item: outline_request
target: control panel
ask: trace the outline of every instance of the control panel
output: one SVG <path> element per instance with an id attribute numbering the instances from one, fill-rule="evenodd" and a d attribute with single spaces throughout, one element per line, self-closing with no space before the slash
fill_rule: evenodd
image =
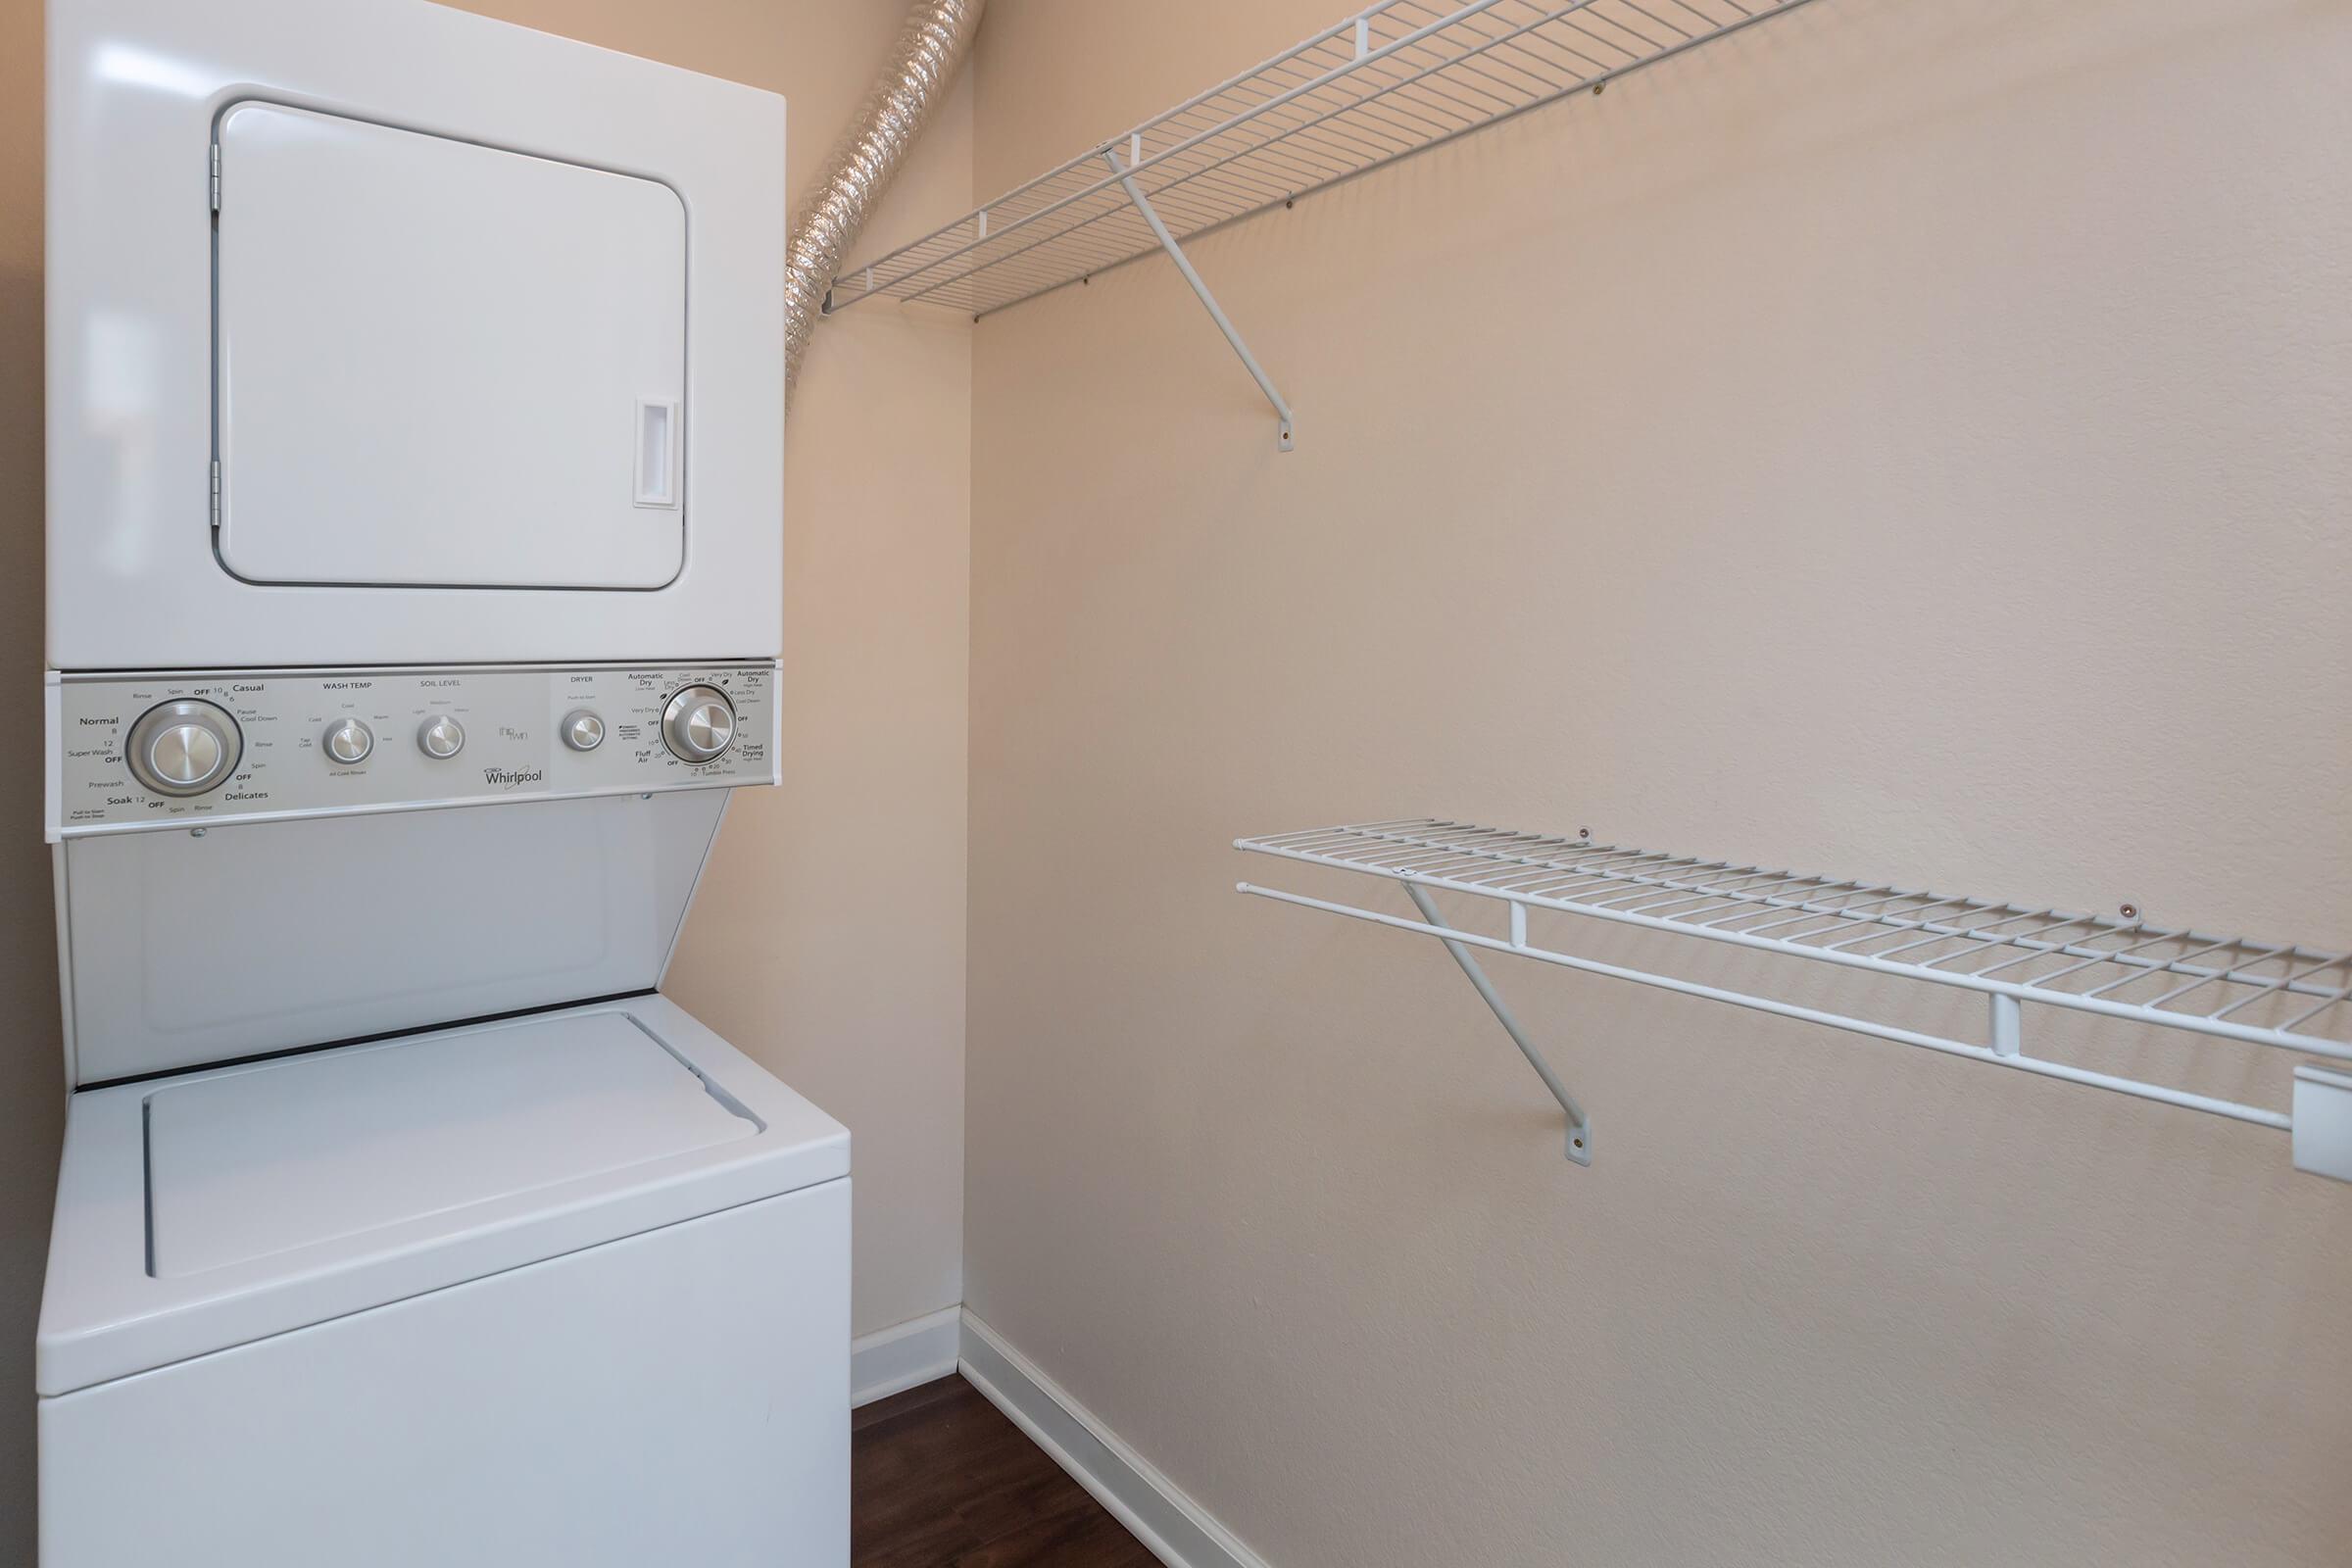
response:
<path id="1" fill-rule="evenodd" d="M 51 675 L 50 837 L 145 827 L 533 799 L 769 783 L 776 780 L 773 662 L 638 666 L 604 665 Z"/>

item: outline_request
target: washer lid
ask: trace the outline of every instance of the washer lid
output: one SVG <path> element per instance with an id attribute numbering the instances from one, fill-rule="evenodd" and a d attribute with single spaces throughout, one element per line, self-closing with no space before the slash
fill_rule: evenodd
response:
<path id="1" fill-rule="evenodd" d="M 146 1101 L 152 1272 L 162 1278 L 193 1274 L 752 1137 L 760 1126 L 744 1108 L 701 1078 L 625 1012 L 526 1020 L 379 1049 L 289 1058 L 249 1071 L 155 1088 Z"/>
<path id="2" fill-rule="evenodd" d="M 71 1099 L 35 1356 L 37 1392 L 53 1396 L 848 1176 L 849 1136 L 839 1125 L 664 998 L 654 995 L 163 1079 L 76 1092 Z"/>

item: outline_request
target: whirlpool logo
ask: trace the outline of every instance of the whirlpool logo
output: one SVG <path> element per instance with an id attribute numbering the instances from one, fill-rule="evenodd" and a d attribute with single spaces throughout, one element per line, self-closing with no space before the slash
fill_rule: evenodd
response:
<path id="1" fill-rule="evenodd" d="M 514 789 L 524 785 L 543 781 L 544 768 L 523 769 L 512 769 L 492 766 L 483 768 L 482 772 L 486 783 L 508 789 Z"/>

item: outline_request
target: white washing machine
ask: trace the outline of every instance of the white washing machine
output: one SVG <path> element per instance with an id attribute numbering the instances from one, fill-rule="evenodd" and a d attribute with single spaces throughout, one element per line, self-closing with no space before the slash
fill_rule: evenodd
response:
<path id="1" fill-rule="evenodd" d="M 731 790 L 778 779 L 784 104 L 777 97 L 410 0 L 54 0 L 49 14 L 47 830 L 55 855 L 70 1111 L 35 1362 L 44 1568 L 697 1564 L 841 1566 L 848 1558 L 849 1137 L 658 991 Z"/>

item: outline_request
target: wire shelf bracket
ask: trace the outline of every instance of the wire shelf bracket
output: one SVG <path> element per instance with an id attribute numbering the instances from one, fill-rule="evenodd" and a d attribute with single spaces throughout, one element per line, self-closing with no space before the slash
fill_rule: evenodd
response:
<path id="1" fill-rule="evenodd" d="M 1116 175 L 1123 190 L 1274 410 L 1278 417 L 1278 450 L 1286 452 L 1294 449 L 1294 421 L 1292 410 L 1220 306 L 1128 169 L 1142 160 L 1140 139 L 1132 144 L 1128 165 L 1123 166 L 1115 152 L 1106 149 L 1102 156 Z"/>
<path id="2" fill-rule="evenodd" d="M 1425 890 L 1406 879 L 1400 883 L 1429 925 L 1441 934 L 1441 941 L 1567 1115 L 1566 1157 L 1576 1163 L 1589 1166 L 1592 1162 L 1592 1135 L 1589 1117 L 1542 1054 L 1538 1051 L 1466 946 L 1452 933 Z"/>
<path id="3" fill-rule="evenodd" d="M 1279 416 L 1283 451 L 1292 448 L 1292 411 L 1188 260 L 1181 243 L 1568 97 L 1800 8 L 1811 0 L 1382 0 L 1276 56 L 1025 183 L 923 237 L 837 275 L 822 306 L 828 316 L 877 297 L 955 308 L 978 318 L 1147 257 L 1163 254 L 1173 262 Z"/>
<path id="4" fill-rule="evenodd" d="M 1234 841 L 1238 850 L 1396 881 L 1406 890 L 1418 919 L 1241 881 L 1239 892 L 1440 939 L 1570 1117 L 1569 1158 L 1591 1163 L 1590 1122 L 1478 967 L 1475 951 L 1500 953 L 2127 1095 L 2290 1134 L 2295 1168 L 2352 1181 L 2352 955 L 2156 925 L 2132 910 L 2117 918 L 1593 843 L 1587 835 L 1544 836 L 1430 817 L 1329 827 Z M 1985 1041 L 1976 1043 L 1583 956 L 1530 940 L 1530 911 L 1554 911 L 1976 992 L 1987 1002 Z M 2328 1059 L 2296 1066 L 2285 1111 L 2040 1057 L 2026 1051 L 2028 1005 L 2082 1012 Z M 1431 892 L 1468 895 L 1504 905 L 1509 934 L 1494 937 L 1446 922 Z"/>

